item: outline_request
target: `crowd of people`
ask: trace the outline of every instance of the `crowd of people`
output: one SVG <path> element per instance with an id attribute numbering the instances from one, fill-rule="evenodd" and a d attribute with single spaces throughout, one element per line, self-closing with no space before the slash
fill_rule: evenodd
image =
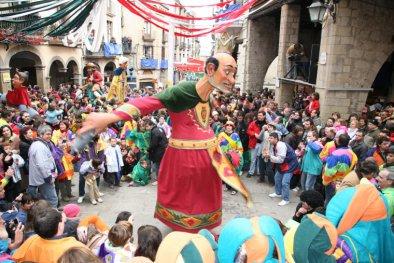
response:
<path id="1" fill-rule="evenodd" d="M 279 221 L 267 216 L 234 219 L 224 225 L 218 237 L 205 230 L 195 234 L 172 232 L 164 238 L 156 227 L 147 225 L 138 228 L 137 244 L 133 237 L 133 214 L 126 211 L 119 214 L 114 225 L 110 227 L 97 216 L 79 217 L 80 207 L 72 200 L 83 203 L 87 188 L 91 205 L 105 204 L 105 197 L 99 188 L 106 187 L 113 188 L 122 186 L 137 187 L 157 184 L 157 174 L 171 135 L 171 122 L 167 110 L 159 110 L 142 118 L 114 124 L 94 137 L 82 152 L 73 152 L 71 146 L 86 116 L 92 112 L 110 112 L 130 99 L 149 96 L 160 92 L 161 88 L 148 87 L 142 90 L 128 90 L 125 98 L 119 99 L 102 84 L 102 78 L 92 64 L 86 85 L 63 85 L 45 92 L 37 87 L 26 87 L 28 74 L 18 71 L 12 79 L 13 89 L 2 97 L 0 128 L 0 226 L 0 262 L 176 262 L 181 258 L 186 262 L 258 262 L 271 259 L 292 262 L 320 262 L 327 260 L 351 259 L 355 252 L 361 258 L 369 257 L 378 262 L 394 261 L 392 224 L 390 220 L 394 217 L 394 115 L 394 107 L 375 105 L 345 119 L 336 111 L 324 123 L 319 116 L 319 93 L 295 95 L 295 103 L 275 104 L 273 92 L 266 90 L 254 95 L 238 91 L 226 96 L 216 93 L 211 97 L 212 111 L 209 125 L 214 130 L 221 150 L 241 177 L 256 178 L 256 183 L 267 183 L 274 186 L 269 198 L 277 198 L 279 207 L 289 204 L 292 190 L 298 193 L 300 199 L 290 225 L 285 226 Z M 73 176 L 78 176 L 78 196 L 73 196 Z M 337 242 L 345 240 L 349 247 L 349 239 L 356 244 L 347 250 Z M 229 185 L 224 185 L 224 189 L 236 196 L 237 191 Z M 316 254 L 305 255 L 313 245 Z M 374 238 L 376 242 L 371 248 L 367 242 Z M 350 214 L 358 214 L 342 224 Z M 334 238 L 332 228 L 337 229 L 338 233 Z"/>

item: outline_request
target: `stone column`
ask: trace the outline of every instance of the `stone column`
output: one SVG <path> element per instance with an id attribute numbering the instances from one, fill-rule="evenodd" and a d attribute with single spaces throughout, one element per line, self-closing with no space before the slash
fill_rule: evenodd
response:
<path id="1" fill-rule="evenodd" d="M 73 80 L 74 84 L 77 84 L 82 85 L 82 75 L 79 73 L 74 73 L 73 76 Z"/>
<path id="2" fill-rule="evenodd" d="M 392 1 L 386 0 L 379 1 L 378 5 L 376 1 L 341 0 L 337 5 L 337 10 L 336 23 L 329 15 L 322 29 L 320 49 L 320 55 L 316 85 L 317 90 L 320 94 L 321 117 L 324 121 L 334 111 L 340 112 L 344 119 L 352 113 L 360 113 L 365 104 L 368 93 L 371 89 L 372 84 L 381 67 L 390 55 L 394 49 L 394 43 L 391 38 L 394 34 L 394 23 L 392 11 Z"/>
<path id="3" fill-rule="evenodd" d="M 298 39 L 300 16 L 300 6 L 293 4 L 284 4 L 281 9 L 280 29 L 279 36 L 278 59 L 277 77 L 283 78 L 289 70 L 288 64 L 288 60 L 286 54 L 287 50 L 291 44 L 298 43 Z M 280 82 L 279 86 L 276 90 L 275 94 L 275 98 L 279 105 L 283 105 L 283 103 L 292 101 L 292 89 L 293 85 L 283 84 L 283 82 Z"/>
<path id="4" fill-rule="evenodd" d="M 244 44 L 247 45 L 245 49 L 246 53 L 244 72 L 244 85 L 246 90 L 254 93 L 260 91 L 263 87 L 265 76 L 269 66 L 277 55 L 278 51 L 279 32 L 277 29 L 276 20 L 274 16 L 264 16 L 254 20 L 248 20 L 248 26 L 247 39 Z"/>
<path id="5" fill-rule="evenodd" d="M 41 89 L 46 90 L 50 87 L 48 86 L 46 86 L 45 83 L 44 70 L 45 72 L 45 66 L 35 66 L 36 72 L 37 84 Z"/>
<path id="6" fill-rule="evenodd" d="M 12 79 L 11 81 L 12 77 L 10 74 L 10 72 L 11 68 L 0 68 L 0 93 L 4 93 L 3 94 L 7 93 L 7 91 L 11 89 Z"/>

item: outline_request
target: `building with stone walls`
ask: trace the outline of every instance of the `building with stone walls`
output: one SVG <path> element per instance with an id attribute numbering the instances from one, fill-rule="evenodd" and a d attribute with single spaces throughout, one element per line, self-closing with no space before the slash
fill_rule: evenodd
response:
<path id="1" fill-rule="evenodd" d="M 166 54 L 167 44 L 167 37 L 163 30 L 153 25 L 149 22 L 134 14 L 133 14 L 122 6 L 122 30 L 124 37 L 130 38 L 132 42 L 132 47 L 129 55 L 131 59 L 129 64 L 133 69 L 133 86 L 140 88 L 158 85 L 166 82 L 167 77 L 168 59 L 168 54 Z M 158 6 L 156 7 L 163 8 L 162 6 Z"/>
<path id="2" fill-rule="evenodd" d="M 82 48 L 70 48 L 62 45 L 60 40 L 55 39 L 40 45 L 18 45 L 12 44 L 8 46 L 4 45 L 0 45 L 0 82 L 1 92 L 6 92 L 11 86 L 11 79 L 16 69 L 24 70 L 29 72 L 29 84 L 33 85 L 37 85 L 47 90 L 50 87 L 56 87 L 61 83 L 74 83 L 76 84 L 81 82 L 81 73 L 84 63 L 82 59 Z"/>
<path id="3" fill-rule="evenodd" d="M 295 89 L 315 90 L 320 93 L 321 115 L 324 120 L 334 111 L 342 113 L 345 117 L 354 112 L 360 112 L 368 99 L 372 103 L 379 99 L 384 102 L 394 102 L 394 75 L 393 71 L 394 33 L 394 20 L 391 16 L 394 12 L 394 1 L 386 0 L 341 0 L 333 6 L 335 11 L 335 19 L 327 12 L 322 24 L 314 24 L 309 19 L 308 7 L 313 1 L 262 1 L 258 2 L 251 10 L 248 19 L 244 24 L 243 31 L 240 35 L 242 43 L 239 50 L 239 78 L 238 83 L 244 91 L 261 92 L 268 67 L 277 56 L 277 76 L 275 96 L 279 104 L 286 102 L 292 103 Z M 289 75 L 292 63 L 288 58 L 287 51 L 291 44 L 301 43 L 305 50 L 307 60 L 306 76 L 293 78 Z M 334 3 L 332 0 L 326 3 Z"/>

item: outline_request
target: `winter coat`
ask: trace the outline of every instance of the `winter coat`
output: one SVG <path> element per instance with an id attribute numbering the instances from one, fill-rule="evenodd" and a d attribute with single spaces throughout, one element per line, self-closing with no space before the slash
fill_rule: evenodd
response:
<path id="1" fill-rule="evenodd" d="M 323 148 L 322 144 L 318 141 L 308 142 L 305 152 L 305 154 L 302 161 L 301 169 L 303 173 L 308 174 L 316 175 L 320 175 L 322 171 L 323 164 L 319 156 L 319 155 Z"/>
<path id="2" fill-rule="evenodd" d="M 249 149 L 253 149 L 257 146 L 256 145 L 258 142 L 257 137 L 256 139 L 255 134 L 260 134 L 261 130 L 261 127 L 255 122 L 257 121 L 252 121 L 249 125 L 247 131 L 247 133 L 249 137 Z"/>
<path id="3" fill-rule="evenodd" d="M 148 149 L 148 153 L 149 159 L 150 160 L 154 162 L 160 162 L 163 156 L 168 144 L 168 140 L 164 131 L 160 128 L 156 126 L 152 128 L 150 136 L 150 144 Z"/>
<path id="4" fill-rule="evenodd" d="M 368 148 L 366 144 L 363 141 L 359 143 L 356 141 L 351 141 L 349 145 L 358 158 L 359 161 L 363 161 L 365 160 L 367 156 Z"/>
<path id="5" fill-rule="evenodd" d="M 114 146 L 116 147 L 110 146 L 108 146 L 104 151 L 104 153 L 106 157 L 107 172 L 111 173 L 115 172 L 120 172 L 123 165 L 123 160 L 121 152 L 119 145 Z"/>

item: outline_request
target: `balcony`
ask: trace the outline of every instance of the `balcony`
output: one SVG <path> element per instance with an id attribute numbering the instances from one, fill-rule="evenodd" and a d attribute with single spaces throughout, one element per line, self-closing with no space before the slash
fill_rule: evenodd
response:
<path id="1" fill-rule="evenodd" d="M 140 62 L 140 69 L 158 69 L 158 63 L 159 63 L 158 59 L 146 58 L 148 59 L 141 59 Z"/>
<path id="2" fill-rule="evenodd" d="M 86 49 L 85 52 L 85 57 L 90 58 L 99 58 L 108 57 L 110 58 L 115 57 L 119 55 L 122 55 L 122 46 L 117 44 L 111 43 L 103 43 L 100 48 L 98 52 L 92 52 Z"/>
<path id="3" fill-rule="evenodd" d="M 167 59 L 164 59 L 160 60 L 160 69 L 168 69 L 168 60 Z"/>
<path id="4" fill-rule="evenodd" d="M 155 38 L 154 34 L 150 33 L 143 32 L 142 37 L 143 41 L 148 42 L 152 42 L 156 39 Z"/>

